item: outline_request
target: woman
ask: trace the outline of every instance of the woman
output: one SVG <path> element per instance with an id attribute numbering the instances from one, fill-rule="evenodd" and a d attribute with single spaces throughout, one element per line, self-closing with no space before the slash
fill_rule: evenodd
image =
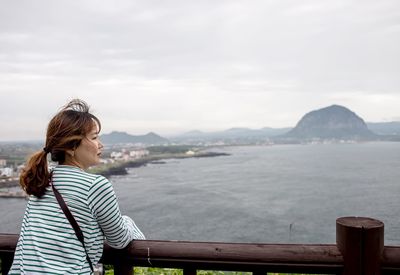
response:
<path id="1" fill-rule="evenodd" d="M 99 139 L 101 125 L 99 120 L 89 112 L 89 107 L 85 102 L 76 99 L 67 104 L 59 113 L 55 115 L 48 125 L 45 147 L 30 158 L 20 177 L 20 183 L 25 192 L 30 195 L 23 221 L 13 263 L 9 274 L 92 274 L 92 265 L 96 265 L 102 255 L 104 240 L 112 247 L 121 249 L 125 247 L 134 239 L 144 239 L 145 237 L 129 217 L 121 215 L 115 194 L 112 185 L 105 177 L 88 173 L 83 170 L 93 165 L 98 164 L 103 146 Z M 57 189 L 84 234 L 84 245 L 79 241 L 75 232 L 55 196 Z M 47 160 L 47 154 L 51 154 L 51 159 L 59 164 L 49 172 Z"/>

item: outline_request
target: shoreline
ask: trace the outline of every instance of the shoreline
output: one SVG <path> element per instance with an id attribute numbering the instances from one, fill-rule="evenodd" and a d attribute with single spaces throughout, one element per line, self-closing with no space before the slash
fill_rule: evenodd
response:
<path id="1" fill-rule="evenodd" d="M 0 198 L 23 198 L 27 199 L 29 197 L 22 190 L 20 191 L 1 191 L 0 189 Z"/>
<path id="2" fill-rule="evenodd" d="M 127 175 L 128 173 L 126 169 L 129 168 L 134 168 L 144 166 L 150 163 L 162 164 L 165 163 L 161 160 L 172 159 L 197 158 L 212 157 L 224 156 L 228 156 L 231 154 L 219 152 L 202 152 L 191 155 L 183 154 L 167 154 L 153 155 L 145 157 L 140 159 L 123 162 L 117 164 L 109 167 L 105 166 L 98 166 L 89 171 L 95 174 L 99 174 L 106 177 L 117 175 Z"/>
<path id="3" fill-rule="evenodd" d="M 118 175 L 128 175 L 127 168 L 134 168 L 144 166 L 149 163 L 164 164 L 165 162 L 161 160 L 172 159 L 197 158 L 209 157 L 226 156 L 231 155 L 227 153 L 213 152 L 201 152 L 190 155 L 186 154 L 179 154 L 175 153 L 167 154 L 161 154 L 148 156 L 140 159 L 117 163 L 110 165 L 99 165 L 95 167 L 88 169 L 88 173 L 98 174 L 107 177 Z M 14 188 L 19 186 L 19 179 L 5 182 L 0 182 L 0 198 L 25 198 L 27 197 L 22 190 L 14 191 L 9 191 L 8 188 Z"/>
<path id="4" fill-rule="evenodd" d="M 0 191 L 3 188 L 7 188 L 19 186 L 19 177 L 18 179 L 14 179 L 3 182 L 0 182 Z"/>

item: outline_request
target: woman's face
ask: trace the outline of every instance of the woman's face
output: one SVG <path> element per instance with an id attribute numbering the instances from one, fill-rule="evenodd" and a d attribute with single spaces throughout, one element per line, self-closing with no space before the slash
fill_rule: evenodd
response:
<path id="1" fill-rule="evenodd" d="M 81 168 L 86 169 L 91 166 L 98 164 L 100 161 L 100 157 L 103 146 L 99 139 L 98 132 L 98 126 L 96 123 L 94 128 L 87 134 L 85 138 L 83 138 L 79 146 L 75 149 L 74 154 L 74 159 L 77 165 Z"/>

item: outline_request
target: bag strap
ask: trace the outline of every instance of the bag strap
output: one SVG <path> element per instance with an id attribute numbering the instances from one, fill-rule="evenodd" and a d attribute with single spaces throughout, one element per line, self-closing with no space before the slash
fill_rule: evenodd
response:
<path id="1" fill-rule="evenodd" d="M 73 228 L 78 239 L 82 244 L 86 254 L 86 258 L 89 263 L 91 271 L 94 272 L 93 266 L 90 258 L 87 252 L 84 241 L 84 236 L 78 224 L 69 209 L 60 193 L 58 191 L 50 181 L 50 185 L 51 185 L 56 198 L 62 210 Z"/>

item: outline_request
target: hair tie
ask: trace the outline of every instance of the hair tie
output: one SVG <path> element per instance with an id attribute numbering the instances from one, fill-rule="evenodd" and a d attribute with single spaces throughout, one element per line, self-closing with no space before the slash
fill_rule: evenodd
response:
<path id="1" fill-rule="evenodd" d="M 50 150 L 46 147 L 44 147 L 43 150 L 46 154 L 50 152 Z"/>

